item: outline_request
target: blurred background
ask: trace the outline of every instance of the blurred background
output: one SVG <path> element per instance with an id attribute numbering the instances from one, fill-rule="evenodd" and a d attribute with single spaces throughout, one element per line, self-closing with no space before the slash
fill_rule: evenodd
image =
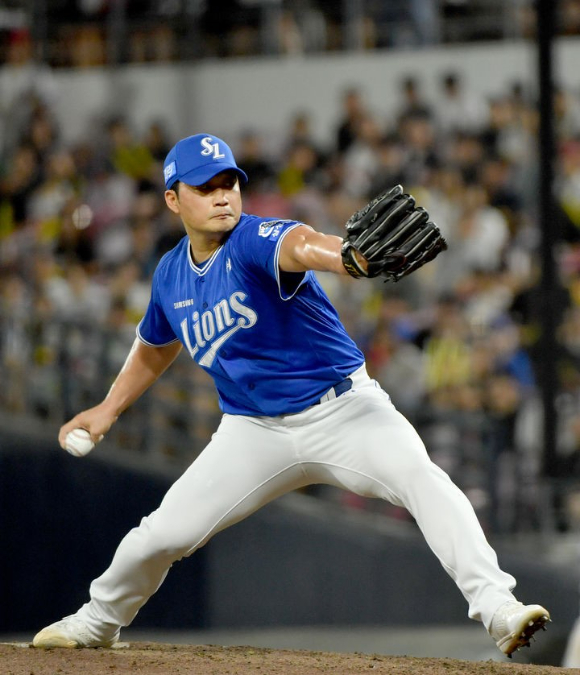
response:
<path id="1" fill-rule="evenodd" d="M 148 302 L 151 274 L 160 257 L 183 237 L 182 226 L 163 205 L 162 163 L 168 149 L 182 136 L 205 131 L 225 138 L 251 180 L 244 192 L 244 211 L 302 220 L 323 231 L 340 235 L 347 217 L 379 192 L 399 182 L 426 207 L 449 241 L 449 251 L 398 285 L 320 276 L 345 325 L 365 353 L 369 370 L 422 435 L 432 457 L 467 494 L 503 564 L 519 578 L 522 600 L 550 606 L 555 624 L 529 658 L 559 666 L 578 607 L 580 538 L 580 0 L 21 0 L 0 1 L 0 520 L 3 542 L 0 554 L 0 633 L 12 636 L 40 628 L 85 601 L 89 581 L 103 570 L 123 533 L 155 506 L 169 484 L 203 449 L 220 417 L 209 378 L 185 356 L 119 421 L 95 454 L 81 462 L 56 451 L 56 430 L 67 418 L 102 399 L 124 360 Z M 209 641 L 208 630 L 257 630 L 214 638 L 276 646 L 495 658 L 487 633 L 466 620 L 464 602 L 425 547 L 410 515 L 395 506 L 319 486 L 281 500 L 213 541 L 180 569 L 136 620 L 136 629 L 200 630 L 194 639 Z"/>

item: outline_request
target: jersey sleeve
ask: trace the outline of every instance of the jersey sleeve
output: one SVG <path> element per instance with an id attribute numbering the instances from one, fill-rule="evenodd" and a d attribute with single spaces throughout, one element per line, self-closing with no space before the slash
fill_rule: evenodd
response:
<path id="1" fill-rule="evenodd" d="M 244 227 L 239 242 L 241 253 L 253 269 L 266 274 L 276 282 L 280 296 L 284 300 L 289 300 L 294 296 L 298 289 L 309 277 L 310 273 L 306 272 L 294 273 L 282 273 L 279 267 L 280 248 L 285 236 L 295 228 L 305 224 L 301 222 L 292 220 L 268 220 L 253 218 Z"/>
<path id="2" fill-rule="evenodd" d="M 167 318 L 160 301 L 158 287 L 158 276 L 156 272 L 153 279 L 151 296 L 147 310 L 144 316 L 137 327 L 137 337 L 146 344 L 153 346 L 160 347 L 169 344 L 178 340 Z"/>

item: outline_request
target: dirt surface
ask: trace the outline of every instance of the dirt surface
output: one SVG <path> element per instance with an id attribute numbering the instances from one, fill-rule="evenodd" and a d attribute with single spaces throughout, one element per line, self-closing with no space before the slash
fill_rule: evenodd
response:
<path id="1" fill-rule="evenodd" d="M 197 646 L 135 642 L 116 649 L 44 650 L 33 649 L 27 644 L 0 644 L 0 675 L 144 675 L 247 675 L 251 674 L 278 675 L 314 675 L 326 673 L 336 675 L 357 675 L 368 672 L 398 675 L 545 675 L 580 674 L 580 669 L 567 669 L 548 666 L 489 661 L 477 662 L 447 659 L 383 656 L 356 653 L 352 654 L 267 649 L 247 647 Z"/>

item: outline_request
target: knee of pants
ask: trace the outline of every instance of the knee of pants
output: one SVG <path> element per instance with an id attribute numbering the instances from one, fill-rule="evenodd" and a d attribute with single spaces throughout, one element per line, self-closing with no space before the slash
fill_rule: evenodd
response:
<path id="1" fill-rule="evenodd" d="M 400 497 L 408 496 L 417 492 L 426 493 L 450 482 L 448 475 L 438 466 L 427 457 L 422 457 L 418 459 L 408 458 L 410 461 L 402 461 L 398 467 L 396 473 L 391 476 L 390 484 L 393 488 L 396 494 Z"/>
<path id="2" fill-rule="evenodd" d="M 430 460 L 426 462 L 416 465 L 403 483 L 403 490 L 407 495 L 414 494 L 430 494 L 434 497 L 442 490 L 447 491 L 454 485 L 446 472 L 442 470 L 439 466 Z"/>
<path id="3" fill-rule="evenodd" d="M 140 555 L 144 560 L 156 558 L 161 558 L 171 562 L 175 562 L 192 553 L 209 539 L 210 535 L 197 528 L 185 518 L 176 523 L 165 523 L 156 521 L 142 525 L 136 530 L 140 532 L 138 549 Z"/>

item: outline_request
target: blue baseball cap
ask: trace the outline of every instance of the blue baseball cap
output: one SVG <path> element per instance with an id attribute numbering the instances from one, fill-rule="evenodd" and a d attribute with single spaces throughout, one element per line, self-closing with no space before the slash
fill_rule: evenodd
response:
<path id="1" fill-rule="evenodd" d="M 209 134 L 197 134 L 180 140 L 175 145 L 169 152 L 164 163 L 164 176 L 166 188 L 169 189 L 178 180 L 192 186 L 202 185 L 219 173 L 226 170 L 235 170 L 243 183 L 247 182 L 248 177 L 237 165 L 230 147 L 224 141 L 217 137 Z"/>

